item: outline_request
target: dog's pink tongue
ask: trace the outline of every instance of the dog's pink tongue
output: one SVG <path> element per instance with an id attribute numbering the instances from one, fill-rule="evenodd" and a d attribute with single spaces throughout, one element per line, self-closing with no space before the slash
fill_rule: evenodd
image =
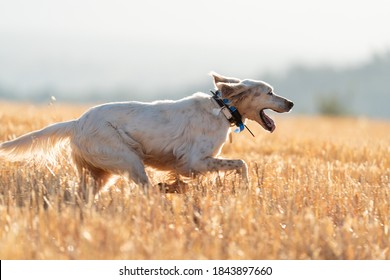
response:
<path id="1" fill-rule="evenodd" d="M 276 127 L 274 122 L 269 116 L 264 113 L 263 115 L 264 115 L 266 122 L 267 127 L 268 127 L 270 132 L 272 133 L 275 129 Z"/>

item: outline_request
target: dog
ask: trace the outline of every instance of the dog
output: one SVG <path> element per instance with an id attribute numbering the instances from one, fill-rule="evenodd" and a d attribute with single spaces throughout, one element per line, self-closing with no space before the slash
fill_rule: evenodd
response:
<path id="1" fill-rule="evenodd" d="M 275 128 L 274 121 L 263 111 L 269 109 L 281 113 L 290 111 L 294 104 L 289 100 L 275 94 L 273 88 L 265 82 L 247 79 L 243 80 L 222 76 L 212 71 L 211 75 L 217 92 L 213 96 L 203 93 L 196 93 L 188 97 L 174 101 L 167 100 L 148 103 L 138 102 L 122 102 L 108 103 L 91 108 L 78 119 L 54 124 L 40 130 L 29 133 L 0 145 L 0 156 L 12 161 L 30 160 L 45 161 L 55 158 L 58 148 L 66 144 L 70 144 L 71 156 L 81 178 L 86 173 L 90 174 L 96 183 L 95 195 L 115 175 L 126 175 L 138 185 L 149 186 L 150 182 L 145 170 L 146 165 L 178 176 L 189 177 L 208 172 L 234 170 L 241 174 L 243 180 L 248 181 L 248 166 L 242 159 L 226 159 L 218 157 L 233 127 L 237 126 L 238 131 L 245 129 L 245 120 L 249 119 L 258 122 L 266 131 L 273 132 Z"/>

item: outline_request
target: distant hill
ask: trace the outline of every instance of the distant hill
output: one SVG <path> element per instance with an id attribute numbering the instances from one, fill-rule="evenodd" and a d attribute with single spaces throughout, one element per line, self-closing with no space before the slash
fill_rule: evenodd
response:
<path id="1" fill-rule="evenodd" d="M 318 113 L 322 102 L 334 102 L 344 110 L 346 114 L 361 115 L 383 118 L 390 118 L 390 52 L 375 56 L 365 64 L 342 69 L 337 69 L 327 66 L 310 68 L 305 66 L 297 66 L 292 68 L 283 76 L 272 74 L 265 75 L 263 79 L 272 84 L 277 92 L 295 101 L 296 105 L 295 112 L 306 113 Z"/>
<path id="2" fill-rule="evenodd" d="M 258 75 L 258 78 L 268 82 L 274 86 L 277 93 L 295 101 L 294 113 L 309 114 L 327 113 L 334 114 L 360 115 L 379 118 L 390 118 L 390 50 L 386 53 L 373 56 L 368 62 L 356 66 L 339 69 L 328 66 L 315 67 L 299 66 L 293 67 L 283 74 L 277 73 Z M 183 97 L 197 91 L 207 92 L 212 86 L 211 79 L 204 83 L 190 85 L 186 88 L 174 89 L 163 88 L 155 92 L 145 92 L 125 87 L 114 89 L 96 89 L 85 92 L 65 92 L 55 88 L 36 90 L 27 94 L 4 88 L 0 85 L 0 99 L 7 99 L 40 102 L 49 102 L 54 95 L 58 101 L 95 103 L 113 101 L 133 100 L 148 101 L 158 99 L 174 99 Z"/>

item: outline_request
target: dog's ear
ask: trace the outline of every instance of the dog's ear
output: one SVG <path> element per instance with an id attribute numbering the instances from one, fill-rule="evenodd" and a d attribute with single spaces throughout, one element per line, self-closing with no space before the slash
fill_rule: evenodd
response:
<path id="1" fill-rule="evenodd" d="M 232 83 L 218 82 L 216 85 L 217 88 L 222 92 L 222 96 L 226 98 L 230 98 L 235 96 L 241 93 L 247 89 L 247 86 L 240 83 Z"/>
<path id="2" fill-rule="evenodd" d="M 213 78 L 214 85 L 216 86 L 218 82 L 229 83 L 239 83 L 240 81 L 239 79 L 230 77 L 225 77 L 214 72 L 210 72 L 210 74 Z"/>

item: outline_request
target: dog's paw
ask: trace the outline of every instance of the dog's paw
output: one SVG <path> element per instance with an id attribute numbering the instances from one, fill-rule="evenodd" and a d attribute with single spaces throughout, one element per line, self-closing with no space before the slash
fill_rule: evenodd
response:
<path id="1" fill-rule="evenodd" d="M 158 183 L 158 185 L 157 185 L 162 193 L 171 193 L 182 194 L 187 192 L 189 188 L 188 184 L 185 183 L 181 181 L 177 181 L 171 184 L 163 183 Z"/>

